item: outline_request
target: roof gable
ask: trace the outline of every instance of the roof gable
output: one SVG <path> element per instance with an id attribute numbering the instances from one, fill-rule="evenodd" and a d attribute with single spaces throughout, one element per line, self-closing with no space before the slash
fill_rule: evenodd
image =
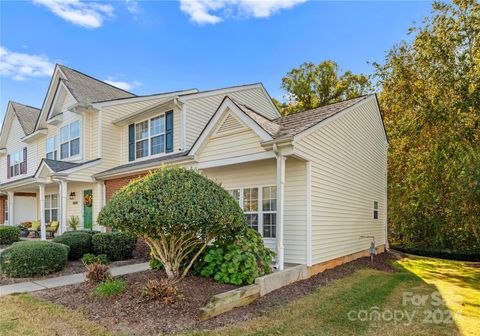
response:
<path id="1" fill-rule="evenodd" d="M 16 118 L 19 124 L 24 136 L 26 136 L 32 133 L 35 127 L 36 122 L 40 113 L 39 109 L 23 104 L 16 102 L 10 101 L 7 106 L 7 111 L 6 111 L 0 134 L 0 147 L 6 146 L 7 140 L 13 123 Z"/>

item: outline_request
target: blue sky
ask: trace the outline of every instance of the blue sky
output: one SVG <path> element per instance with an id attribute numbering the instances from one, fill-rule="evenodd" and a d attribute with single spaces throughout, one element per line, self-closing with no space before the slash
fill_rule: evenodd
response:
<path id="1" fill-rule="evenodd" d="M 332 2 L 289 0 L 273 0 L 268 3 L 254 3 L 243 0 L 145 1 L 85 2 L 78 0 L 37 0 L 0 2 L 0 115 L 2 121 L 8 99 L 40 107 L 45 96 L 53 64 L 61 63 L 103 80 L 109 80 L 137 94 L 145 94 L 189 88 L 208 89 L 262 81 L 273 98 L 282 99 L 283 93 L 279 83 L 287 71 L 305 61 L 320 62 L 327 59 L 335 60 L 341 68 L 368 74 L 373 71 L 367 61 L 382 61 L 387 50 L 396 43 L 408 38 L 407 31 L 414 21 L 420 22 L 431 10 L 431 2 Z"/>

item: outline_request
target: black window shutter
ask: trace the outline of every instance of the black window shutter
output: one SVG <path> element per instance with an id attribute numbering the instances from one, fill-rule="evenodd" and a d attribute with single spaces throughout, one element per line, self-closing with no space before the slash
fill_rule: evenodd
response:
<path id="1" fill-rule="evenodd" d="M 131 124 L 129 125 L 128 134 L 128 139 L 129 157 L 129 161 L 134 161 L 135 159 L 135 124 Z"/>
<path id="2" fill-rule="evenodd" d="M 168 111 L 170 112 L 166 112 L 165 118 L 166 128 L 165 132 L 166 134 L 166 152 L 168 153 L 173 151 L 173 111 Z"/>
<path id="3" fill-rule="evenodd" d="M 12 177 L 10 175 L 10 155 L 7 155 L 7 178 L 8 178 Z"/>
<path id="4" fill-rule="evenodd" d="M 27 174 L 27 147 L 24 147 L 23 152 L 23 169 L 22 174 Z"/>

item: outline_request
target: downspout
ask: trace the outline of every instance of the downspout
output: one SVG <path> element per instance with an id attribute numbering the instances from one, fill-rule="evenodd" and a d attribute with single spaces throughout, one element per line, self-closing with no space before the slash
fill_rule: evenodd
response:
<path id="1" fill-rule="evenodd" d="M 276 240 L 277 258 L 276 267 L 279 271 L 284 269 L 284 223 L 283 221 L 284 213 L 283 209 L 284 205 L 284 196 L 285 174 L 285 158 L 278 150 L 277 144 L 273 144 L 272 149 L 276 157 L 277 161 L 277 235 Z"/>

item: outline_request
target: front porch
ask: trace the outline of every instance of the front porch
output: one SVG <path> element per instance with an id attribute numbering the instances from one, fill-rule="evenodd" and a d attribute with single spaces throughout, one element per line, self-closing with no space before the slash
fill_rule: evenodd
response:
<path id="1" fill-rule="evenodd" d="M 96 230 L 100 229 L 96 223 L 96 219 L 103 203 L 104 187 L 103 183 L 75 181 L 64 179 L 55 179 L 51 177 L 39 177 L 20 181 L 3 187 L 2 203 L 3 224 L 15 226 L 30 226 L 26 223 L 39 222 L 38 237 L 44 241 L 47 237 L 47 227 L 51 222 L 58 221 L 59 223 L 56 234 L 60 234 L 70 229 L 69 222 L 71 217 L 78 217 L 79 222 L 78 229 L 91 229 Z"/>

